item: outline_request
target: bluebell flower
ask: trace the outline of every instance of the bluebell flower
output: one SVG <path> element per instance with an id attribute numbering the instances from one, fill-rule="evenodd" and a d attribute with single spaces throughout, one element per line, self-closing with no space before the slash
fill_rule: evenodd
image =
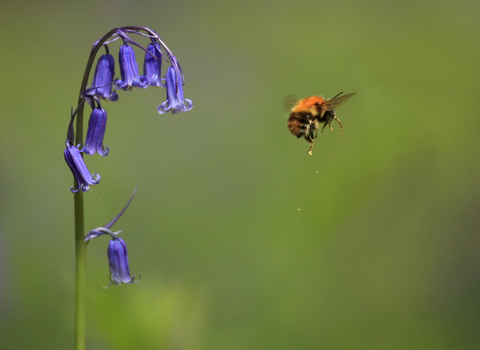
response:
<path id="1" fill-rule="evenodd" d="M 84 192 L 89 191 L 89 186 L 92 186 L 100 182 L 100 175 L 96 173 L 92 175 L 90 173 L 78 148 L 71 144 L 67 143 L 67 147 L 64 152 L 64 156 L 66 161 L 72 172 L 77 182 L 77 187 L 75 190 L 72 186 L 71 191 L 74 193 L 78 192 L 80 189 Z"/>
<path id="2" fill-rule="evenodd" d="M 130 274 L 128 257 L 127 250 L 127 246 L 122 238 L 116 237 L 109 242 L 108 250 L 108 254 L 110 271 L 110 276 L 111 284 L 118 285 L 124 283 L 129 284 L 134 283 L 138 283 L 139 280 L 135 281 L 136 275 L 131 276 Z"/>
<path id="3" fill-rule="evenodd" d="M 101 56 L 98 60 L 93 79 L 92 84 L 92 94 L 96 96 L 101 99 L 107 99 L 113 101 L 118 101 L 118 96 L 116 92 L 112 90 L 114 75 L 115 74 L 114 69 L 115 64 L 113 56 L 108 53 L 108 47 L 107 50 L 107 54 Z"/>
<path id="4" fill-rule="evenodd" d="M 75 189 L 71 186 L 71 191 L 75 193 L 79 191 L 80 189 L 84 192 L 88 191 L 89 187 L 99 183 L 100 179 L 100 175 L 96 173 L 92 175 L 87 168 L 83 158 L 81 152 L 78 148 L 74 146 L 74 137 L 75 139 L 73 124 L 78 108 L 74 113 L 72 108 L 71 119 L 68 127 L 66 143 L 66 148 L 64 151 L 64 156 L 67 164 L 72 172 L 77 183 L 77 188 Z"/>
<path id="5" fill-rule="evenodd" d="M 149 86 L 158 86 L 163 87 L 166 85 L 162 84 L 161 74 L 162 55 L 153 43 L 150 43 L 147 48 L 147 52 L 145 52 L 144 69 L 144 74 L 149 80 Z"/>
<path id="6" fill-rule="evenodd" d="M 192 109 L 192 101 L 188 99 L 184 99 L 183 88 L 183 83 L 182 74 L 180 70 L 170 66 L 167 71 L 166 78 L 167 100 L 158 106 L 158 112 L 161 114 L 171 111 L 173 114 L 181 112 L 185 112 Z"/>
<path id="7" fill-rule="evenodd" d="M 130 204 L 136 192 L 137 188 L 135 188 L 134 192 L 125 206 L 119 214 L 111 221 L 104 226 L 93 229 L 85 238 L 85 241 L 88 242 L 92 239 L 105 234 L 110 235 L 112 238 L 109 244 L 108 251 L 108 255 L 110 271 L 110 276 L 111 284 L 118 285 L 122 283 L 136 283 L 140 281 L 140 274 L 138 280 L 135 282 L 136 275 L 131 276 L 130 274 L 128 257 L 126 244 L 123 239 L 115 236 L 122 231 L 112 232 L 110 229 L 126 210 Z"/>
<path id="8" fill-rule="evenodd" d="M 149 82 L 147 77 L 143 75 L 139 75 L 138 70 L 138 65 L 135 58 L 135 53 L 132 47 L 127 44 L 125 44 L 120 47 L 119 57 L 119 61 L 121 76 L 122 80 L 117 80 L 114 85 L 116 89 L 130 90 L 134 87 L 141 88 L 146 88 Z"/>
<path id="9" fill-rule="evenodd" d="M 96 152 L 102 156 L 106 156 L 108 154 L 109 150 L 108 146 L 103 147 L 103 141 L 106 127 L 107 119 L 107 114 L 105 109 L 100 107 L 95 107 L 90 115 L 86 139 L 85 144 L 81 151 L 87 154 L 92 155 Z"/>

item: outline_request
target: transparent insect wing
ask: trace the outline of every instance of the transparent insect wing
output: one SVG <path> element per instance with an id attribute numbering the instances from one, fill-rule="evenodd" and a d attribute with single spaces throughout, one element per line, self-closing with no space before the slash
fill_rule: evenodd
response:
<path id="1" fill-rule="evenodd" d="M 333 112 L 334 108 L 343 103 L 348 99 L 354 95 L 355 95 L 355 93 L 351 93 L 349 94 L 343 95 L 327 101 L 326 102 L 322 104 L 322 106 L 325 105 L 325 110 L 329 110 Z"/>

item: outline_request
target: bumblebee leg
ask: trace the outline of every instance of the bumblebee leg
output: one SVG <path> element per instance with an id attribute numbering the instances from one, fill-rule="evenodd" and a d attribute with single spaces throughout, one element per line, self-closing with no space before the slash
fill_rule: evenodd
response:
<path id="1" fill-rule="evenodd" d="M 310 145 L 310 147 L 307 153 L 310 155 L 312 155 L 312 150 L 314 142 L 314 139 L 313 139 L 311 134 L 309 133 L 310 134 L 305 134 L 305 138 L 306 140 Z"/>
<path id="2" fill-rule="evenodd" d="M 328 124 L 329 127 L 332 132 L 333 132 L 333 128 L 331 126 L 331 120 Z"/>
<path id="3" fill-rule="evenodd" d="M 313 140 L 311 141 L 309 141 L 310 147 L 307 153 L 310 155 L 312 155 L 313 144 L 314 144 Z"/>
<path id="4" fill-rule="evenodd" d="M 323 133 L 324 128 L 327 126 L 328 122 L 329 121 L 326 121 L 323 126 L 321 132 Z"/>
<path id="5" fill-rule="evenodd" d="M 335 116 L 334 115 L 334 119 L 340 124 L 341 128 L 341 133 L 343 133 L 343 126 L 339 119 Z"/>

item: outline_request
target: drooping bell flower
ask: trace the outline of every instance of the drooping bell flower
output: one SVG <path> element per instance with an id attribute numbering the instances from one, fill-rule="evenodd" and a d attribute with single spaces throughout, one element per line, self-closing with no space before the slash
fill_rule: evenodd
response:
<path id="1" fill-rule="evenodd" d="M 107 49 L 107 54 L 103 55 L 98 59 L 97 64 L 92 82 L 92 90 L 91 94 L 97 96 L 98 98 L 113 101 L 118 101 L 118 96 L 115 91 L 112 92 L 113 81 L 115 72 L 114 71 L 115 62 L 113 56 L 108 53 L 108 47 Z"/>
<path id="2" fill-rule="evenodd" d="M 77 188 L 75 190 L 72 186 L 71 191 L 74 193 L 78 192 L 80 189 L 84 192 L 88 191 L 90 186 L 97 185 L 100 181 L 100 175 L 96 173 L 92 174 L 90 173 L 78 148 L 71 144 L 67 144 L 67 147 L 64 151 L 64 156 L 66 161 L 76 180 L 77 184 Z"/>
<path id="3" fill-rule="evenodd" d="M 71 191 L 74 193 L 78 192 L 80 189 L 84 192 L 88 191 L 90 186 L 97 185 L 100 181 L 100 175 L 96 173 L 92 174 L 89 171 L 85 163 L 80 151 L 74 144 L 74 133 L 73 122 L 75 118 L 76 112 L 72 114 L 71 121 L 70 121 L 67 134 L 66 147 L 64 151 L 64 157 L 77 183 L 77 188 L 71 187 Z"/>
<path id="4" fill-rule="evenodd" d="M 123 283 L 127 284 L 136 283 L 140 280 L 135 281 L 136 275 L 130 276 L 129 263 L 127 251 L 127 246 L 122 238 L 117 237 L 112 239 L 109 243 L 108 250 L 108 255 L 110 271 L 110 276 L 111 284 L 118 285 Z"/>
<path id="5" fill-rule="evenodd" d="M 119 61 L 121 76 L 121 80 L 117 80 L 114 85 L 116 89 L 130 90 L 134 87 L 140 88 L 144 88 L 148 87 L 149 82 L 147 77 L 143 75 L 139 75 L 137 61 L 136 63 L 135 53 L 131 45 L 125 44 L 120 47 L 119 57 Z"/>
<path id="6" fill-rule="evenodd" d="M 103 141 L 105 133 L 107 120 L 107 114 L 105 109 L 100 107 L 94 107 L 90 116 L 85 144 L 85 145 L 81 151 L 87 154 L 92 155 L 96 152 L 102 156 L 108 155 L 109 151 L 108 146 L 103 147 Z"/>
<path id="7" fill-rule="evenodd" d="M 173 114 L 181 112 L 185 112 L 192 109 L 192 101 L 188 99 L 184 99 L 183 88 L 183 83 L 182 74 L 180 70 L 170 66 L 167 71 L 166 78 L 167 100 L 158 106 L 158 113 L 163 114 L 170 111 Z"/>
<path id="8" fill-rule="evenodd" d="M 147 52 L 145 52 L 144 69 L 144 74 L 149 80 L 149 86 L 158 86 L 163 87 L 166 85 L 162 84 L 161 73 L 162 57 L 161 52 L 157 49 L 153 43 L 150 43 L 147 48 Z"/>
<path id="9" fill-rule="evenodd" d="M 134 192 L 125 206 L 119 214 L 114 219 L 104 226 L 93 229 L 85 238 L 85 241 L 88 242 L 94 238 L 98 237 L 105 234 L 109 235 L 113 238 L 109 241 L 108 254 L 110 273 L 110 284 L 118 285 L 124 283 L 128 284 L 140 282 L 140 275 L 138 276 L 138 280 L 135 281 L 136 275 L 131 276 L 130 274 L 127 247 L 125 242 L 122 238 L 115 236 L 122 231 L 112 232 L 110 229 L 126 210 L 131 202 L 136 192 L 137 188 L 135 188 Z"/>

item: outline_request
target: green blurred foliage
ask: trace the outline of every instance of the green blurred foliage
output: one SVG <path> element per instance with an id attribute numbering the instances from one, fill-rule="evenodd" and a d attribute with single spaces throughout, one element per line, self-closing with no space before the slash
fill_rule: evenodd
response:
<path id="1" fill-rule="evenodd" d="M 195 102 L 192 112 L 173 115 L 157 115 L 156 108 L 165 98 L 163 89 L 121 92 L 119 102 L 106 104 L 109 118 L 105 142 L 112 149 L 108 157 L 88 157 L 89 170 L 102 174 L 102 182 L 85 194 L 88 230 L 110 221 L 126 203 L 136 184 L 139 191 L 128 211 L 114 227 L 128 243 L 131 270 L 142 275 L 142 283 L 102 289 L 108 283 L 107 238 L 98 238 L 88 246 L 87 349 L 371 349 L 480 349 L 480 269 L 478 132 L 480 125 L 478 110 L 480 3 L 473 1 L 297 1 L 179 1 L 168 3 L 152 1 L 4 2 L 0 16 L 3 30 L 0 176 L 0 343 L 2 349 L 65 349 L 73 347 L 74 263 L 72 178 L 62 155 L 71 106 L 75 105 L 86 60 L 92 43 L 113 27 L 140 24 L 157 30 L 182 64 L 186 77 L 185 96 Z M 341 91 L 358 93 L 337 111 L 345 130 L 320 133 L 311 157 L 306 154 L 309 144 L 288 134 L 283 99 L 287 94 L 333 96 Z"/>

